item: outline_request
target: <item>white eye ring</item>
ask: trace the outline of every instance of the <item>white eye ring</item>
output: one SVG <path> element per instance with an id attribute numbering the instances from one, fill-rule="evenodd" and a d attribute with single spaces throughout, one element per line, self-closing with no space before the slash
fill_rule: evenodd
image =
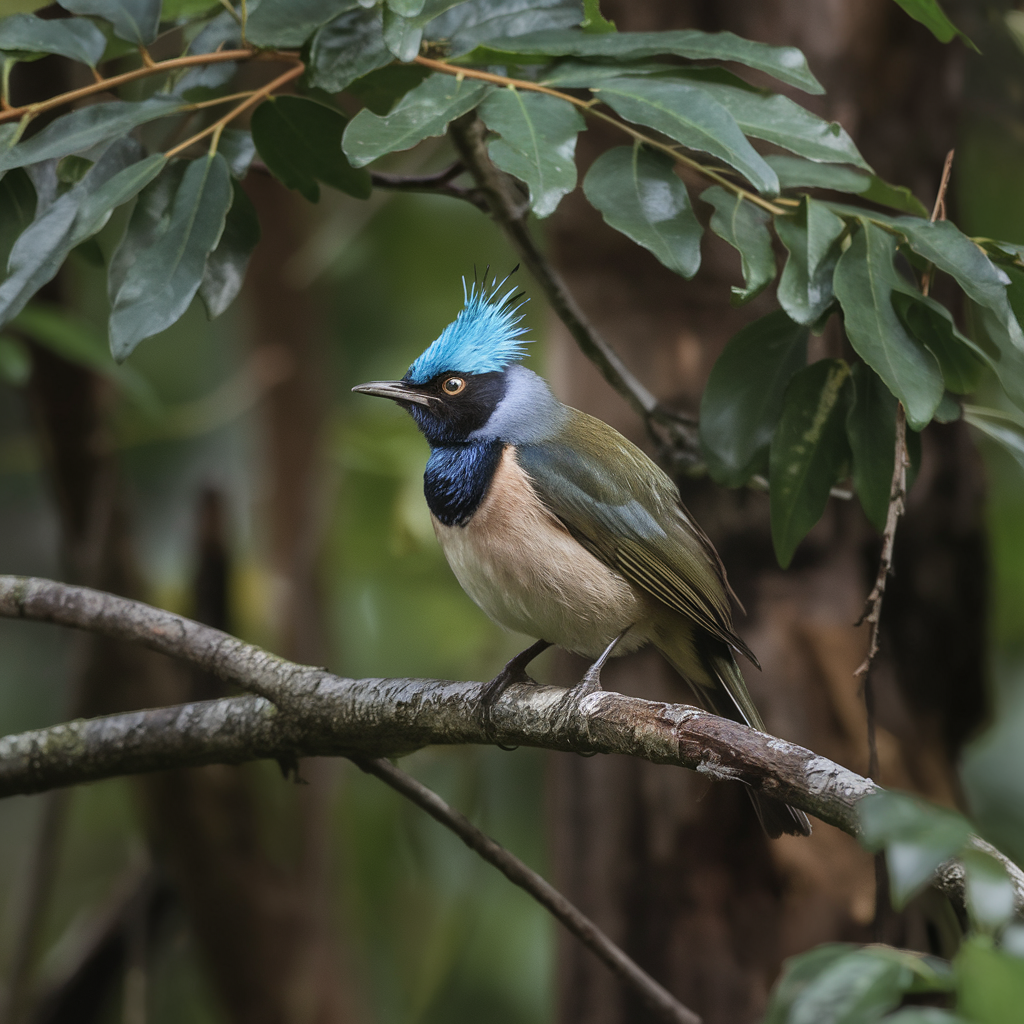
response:
<path id="1" fill-rule="evenodd" d="M 442 385 L 442 390 L 448 395 L 453 396 L 458 394 L 463 391 L 466 385 L 465 380 L 460 377 L 454 376 L 446 379 Z"/>

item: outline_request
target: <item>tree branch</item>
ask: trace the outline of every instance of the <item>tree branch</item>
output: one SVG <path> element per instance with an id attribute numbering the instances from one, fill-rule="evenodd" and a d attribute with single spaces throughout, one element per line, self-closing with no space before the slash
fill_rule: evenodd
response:
<path id="1" fill-rule="evenodd" d="M 695 770 L 712 779 L 738 781 L 803 810 L 854 836 L 859 834 L 857 802 L 878 788 L 875 783 L 812 751 L 689 706 L 658 703 L 603 690 L 577 700 L 564 688 L 512 685 L 492 709 L 488 726 L 481 704 L 482 683 L 415 679 L 345 679 L 321 669 L 294 664 L 217 630 L 148 605 L 93 590 L 33 578 L 0 576 L 0 616 L 51 622 L 137 642 L 199 666 L 258 695 L 76 721 L 0 739 L 0 798 L 159 769 L 270 758 L 288 761 L 300 756 L 395 756 L 436 744 L 524 745 L 580 753 L 618 753 Z M 937 885 L 951 898 L 963 904 L 962 874 L 940 872 Z M 1024 872 L 999 855 L 1015 886 L 1019 908 L 1024 909 Z"/>
<path id="2" fill-rule="evenodd" d="M 385 190 L 439 194 L 467 201 L 485 213 L 491 212 L 486 198 L 480 188 L 468 188 L 453 184 L 453 180 L 466 171 L 461 161 L 457 161 L 444 170 L 433 174 L 405 176 L 376 171 L 370 171 L 373 188 Z"/>
<path id="3" fill-rule="evenodd" d="M 651 1011 L 670 1024 L 701 1024 L 701 1018 L 684 1006 L 644 971 L 568 900 L 542 877 L 484 833 L 432 791 L 385 759 L 369 759 L 355 758 L 355 762 L 362 770 L 379 778 L 456 834 L 468 846 L 536 899 L 573 934 L 640 995 Z"/>
<path id="4" fill-rule="evenodd" d="M 474 111 L 450 123 L 449 135 L 465 167 L 475 180 L 493 218 L 504 231 L 525 265 L 543 290 L 549 303 L 584 353 L 597 367 L 607 381 L 643 419 L 654 439 L 673 463 L 687 472 L 701 464 L 696 423 L 691 419 L 666 409 L 631 372 L 608 342 L 589 324 L 562 280 L 535 243 L 527 223 L 528 204 L 512 178 L 494 166 L 486 150 L 484 125 Z"/>

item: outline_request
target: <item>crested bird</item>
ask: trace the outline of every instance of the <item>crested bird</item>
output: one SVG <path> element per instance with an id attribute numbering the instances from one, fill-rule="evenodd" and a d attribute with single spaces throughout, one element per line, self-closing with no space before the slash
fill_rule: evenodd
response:
<path id="1" fill-rule="evenodd" d="M 393 400 L 409 412 L 431 447 L 423 486 L 437 539 L 461 587 L 488 616 L 505 628 L 537 638 L 537 642 L 510 661 L 483 691 L 485 709 L 512 683 L 531 681 L 525 667 L 545 648 L 555 645 L 594 660 L 577 689 L 581 694 L 600 688 L 600 671 L 606 660 L 652 643 L 687 682 L 698 705 L 721 716 L 765 730 L 732 652 L 738 651 L 757 665 L 756 658 L 733 628 L 729 588 L 723 563 L 706 535 L 683 506 L 677 486 L 643 452 L 605 422 L 558 402 L 545 380 L 520 364 L 526 354 L 520 297 L 513 288 L 500 294 L 509 278 L 489 286 L 463 282 L 464 305 L 454 321 L 419 355 L 401 380 L 365 383 L 352 391 Z M 810 822 L 802 812 L 747 788 L 766 834 L 810 834 Z"/>

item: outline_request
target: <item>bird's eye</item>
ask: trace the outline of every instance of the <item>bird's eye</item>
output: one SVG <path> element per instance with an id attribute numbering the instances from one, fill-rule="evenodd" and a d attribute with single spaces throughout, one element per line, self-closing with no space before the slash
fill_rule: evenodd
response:
<path id="1" fill-rule="evenodd" d="M 460 377 L 454 376 L 448 378 L 443 382 L 442 387 L 445 393 L 449 395 L 457 395 L 465 388 L 466 384 L 465 380 Z"/>

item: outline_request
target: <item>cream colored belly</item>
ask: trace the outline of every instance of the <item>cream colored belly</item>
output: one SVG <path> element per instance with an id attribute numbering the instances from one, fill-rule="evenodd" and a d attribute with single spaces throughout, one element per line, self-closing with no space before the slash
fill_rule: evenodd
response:
<path id="1" fill-rule="evenodd" d="M 449 564 L 466 593 L 495 621 L 508 629 L 544 640 L 595 659 L 613 639 L 630 626 L 637 626 L 616 648 L 616 655 L 628 653 L 645 643 L 645 600 L 627 581 L 585 550 L 539 502 L 510 449 L 506 449 L 485 499 L 467 525 L 448 527 L 433 519 L 435 531 Z"/>

